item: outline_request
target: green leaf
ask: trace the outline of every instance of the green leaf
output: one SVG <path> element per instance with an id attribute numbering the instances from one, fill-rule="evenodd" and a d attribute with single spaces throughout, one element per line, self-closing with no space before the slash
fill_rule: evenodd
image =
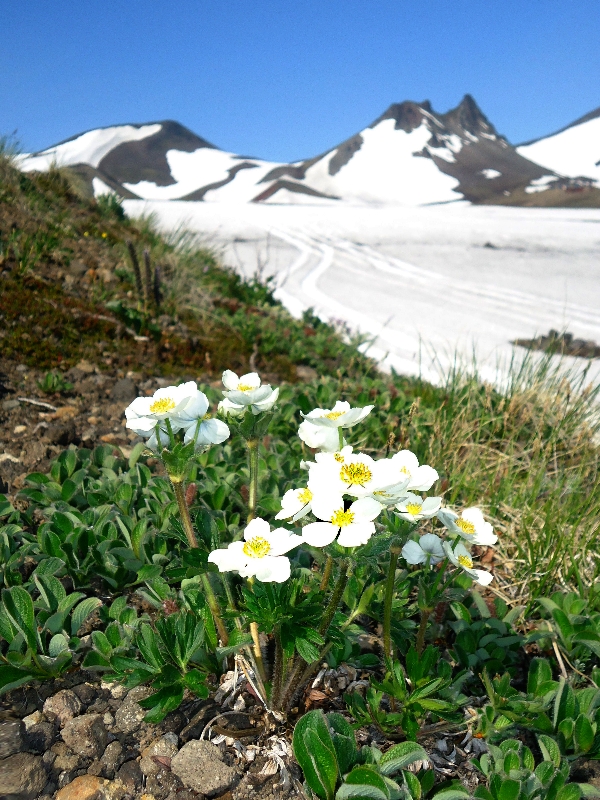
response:
<path id="1" fill-rule="evenodd" d="M 330 727 L 340 773 L 344 774 L 350 770 L 355 763 L 358 755 L 354 731 L 352 727 L 340 713 L 332 712 L 327 715 L 327 722 Z"/>
<path id="2" fill-rule="evenodd" d="M 441 791 L 434 796 L 433 800 L 464 800 L 470 796 L 469 792 L 466 788 L 454 787 L 453 788 Z"/>
<path id="3" fill-rule="evenodd" d="M 139 703 L 144 708 L 150 707 L 150 711 L 144 717 L 144 722 L 157 724 L 163 720 L 166 715 L 172 711 L 177 709 L 183 700 L 184 689 L 181 685 L 167 686 Z"/>
<path id="4" fill-rule="evenodd" d="M 580 714 L 575 721 L 574 736 L 575 747 L 578 752 L 587 753 L 593 747 L 595 735 L 593 728 L 588 718 L 584 715 Z"/>
<path id="5" fill-rule="evenodd" d="M 147 520 L 141 520 L 136 524 L 131 533 L 131 546 L 136 558 L 141 558 L 141 547 L 147 531 Z"/>
<path id="6" fill-rule="evenodd" d="M 204 698 L 208 697 L 209 691 L 205 683 L 206 679 L 206 675 L 197 669 L 191 669 L 183 677 L 183 682 L 187 688 L 199 697 Z"/>
<path id="7" fill-rule="evenodd" d="M 71 635 L 75 636 L 83 624 L 88 618 L 102 603 L 99 598 L 90 597 L 83 600 L 74 608 L 71 617 Z"/>
<path id="8" fill-rule="evenodd" d="M 427 754 L 423 748 L 415 742 L 408 741 L 396 745 L 390 748 L 382 757 L 379 764 L 381 771 L 384 775 L 391 775 L 401 769 L 405 769 L 413 763 L 419 760 L 425 761 L 429 760 Z"/>
<path id="9" fill-rule="evenodd" d="M 332 737 L 323 712 L 319 710 L 309 712 L 302 717 L 296 724 L 293 735 L 293 746 L 294 754 L 303 771 L 307 784 L 320 800 L 333 800 L 338 773 L 338 766 Z"/>
<path id="10" fill-rule="evenodd" d="M 555 800 L 579 800 L 582 796 L 582 792 L 580 788 L 577 784 L 572 783 L 562 787 L 558 792 L 556 796 Z"/>
<path id="11" fill-rule="evenodd" d="M 56 658 L 61 653 L 69 650 L 69 644 L 67 638 L 62 634 L 58 633 L 53 636 L 50 641 L 48 647 L 48 653 L 51 658 Z"/>
<path id="12" fill-rule="evenodd" d="M 573 718 L 575 714 L 576 699 L 572 688 L 567 684 L 562 676 L 559 681 L 559 687 L 554 701 L 553 720 L 555 729 L 564 720 Z"/>
<path id="13" fill-rule="evenodd" d="M 91 637 L 93 645 L 102 655 L 106 656 L 110 656 L 113 650 L 113 647 L 104 633 L 100 631 L 96 630 L 92 632 Z"/>
<path id="14" fill-rule="evenodd" d="M 539 687 L 544 684 L 552 680 L 552 670 L 548 660 L 541 658 L 533 658 L 529 668 L 527 686 L 527 690 L 528 694 L 538 695 Z"/>
<path id="15" fill-rule="evenodd" d="M 539 746 L 545 761 L 552 762 L 557 767 L 559 767 L 561 762 L 561 756 L 559 748 L 555 740 L 548 736 L 543 734 L 537 736 Z"/>
<path id="16" fill-rule="evenodd" d="M 38 648 L 37 630 L 35 622 L 33 600 L 26 590 L 20 587 L 13 587 L 10 589 L 2 591 L 2 598 L 6 612 L 16 627 L 23 635 L 29 647 L 33 652 L 37 652 Z"/>
<path id="17" fill-rule="evenodd" d="M 521 787 L 520 781 L 509 779 L 504 779 L 501 784 L 498 793 L 498 800 L 518 800 Z"/>
<path id="18" fill-rule="evenodd" d="M 33 680 L 35 676 L 27 671 L 8 665 L 0 665 L 0 694 L 3 694 L 17 688 L 22 685 Z"/>

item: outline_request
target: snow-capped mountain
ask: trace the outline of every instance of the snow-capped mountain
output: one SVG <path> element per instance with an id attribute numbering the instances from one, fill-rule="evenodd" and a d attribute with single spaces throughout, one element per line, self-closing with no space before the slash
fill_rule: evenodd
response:
<path id="1" fill-rule="evenodd" d="M 54 163 L 75 169 L 96 196 L 111 190 L 126 198 L 215 202 L 300 203 L 344 203 L 420 205 L 465 200 L 475 203 L 530 204 L 564 204 L 559 184 L 565 173 L 547 162 L 540 166 L 527 151 L 528 144 L 517 150 L 491 125 L 471 96 L 466 95 L 458 106 L 444 114 L 436 113 L 428 101 L 394 104 L 372 124 L 322 155 L 292 164 L 276 163 L 225 152 L 174 121 L 116 126 L 89 131 L 22 160 L 23 170 L 44 170 Z"/>
<path id="2" fill-rule="evenodd" d="M 575 178 L 581 177 L 592 179 L 600 186 L 600 107 L 570 125 L 549 136 L 525 143 L 517 147 L 517 152 L 526 158 L 534 161 L 564 176 Z"/>

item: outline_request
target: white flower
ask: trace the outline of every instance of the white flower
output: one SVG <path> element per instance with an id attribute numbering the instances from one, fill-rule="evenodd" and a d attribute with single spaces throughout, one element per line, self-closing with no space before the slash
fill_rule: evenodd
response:
<path id="1" fill-rule="evenodd" d="M 332 409 L 323 409 L 319 408 L 315 409 L 306 415 L 302 414 L 305 420 L 308 420 L 312 425 L 330 428 L 348 428 L 352 427 L 364 419 L 371 411 L 375 407 L 372 405 L 361 408 L 351 408 L 349 403 L 344 401 L 337 401 Z"/>
<path id="2" fill-rule="evenodd" d="M 299 437 L 311 448 L 319 448 L 327 452 L 333 452 L 339 449 L 340 443 L 339 428 L 345 429 L 352 427 L 364 419 L 375 406 L 367 406 L 363 408 L 351 408 L 349 403 L 344 401 L 337 401 L 332 409 L 315 409 L 306 415 L 302 414 L 304 421 L 299 427 L 298 432 Z"/>
<path id="3" fill-rule="evenodd" d="M 475 507 L 464 509 L 460 516 L 448 509 L 439 509 L 437 516 L 451 534 L 456 534 L 462 537 L 471 544 L 480 545 L 492 545 L 496 543 L 498 538 L 493 532 L 493 528 L 491 524 L 486 522 L 480 509 Z"/>
<path id="4" fill-rule="evenodd" d="M 269 411 L 278 399 L 279 389 L 273 390 L 269 384 L 261 385 L 261 380 L 257 373 L 249 373 L 239 377 L 233 371 L 227 370 L 223 373 L 222 380 L 226 390 L 224 394 L 231 404 L 241 407 L 250 407 L 252 413 L 256 415 L 262 412 Z M 231 407 L 228 413 L 232 413 Z"/>
<path id="5" fill-rule="evenodd" d="M 159 443 L 163 447 L 170 445 L 170 438 L 167 427 L 167 419 L 173 432 L 185 431 L 185 443 L 195 440 L 198 447 L 224 442 L 229 436 L 229 428 L 224 422 L 206 417 L 209 404 L 206 395 L 198 389 L 195 382 L 191 381 L 178 386 L 161 388 L 151 397 L 137 397 L 126 410 L 127 427 L 144 437 L 150 437 L 147 444 L 150 449 L 157 450 Z"/>
<path id="6" fill-rule="evenodd" d="M 289 558 L 285 554 L 302 543 L 302 538 L 283 529 L 270 530 L 269 522 L 257 517 L 246 526 L 244 533 L 244 540 L 229 544 L 227 548 L 213 551 L 208 557 L 208 561 L 217 565 L 221 572 L 237 570 L 242 578 L 254 576 L 260 581 L 281 583 L 288 579 L 291 571 Z"/>
<path id="7" fill-rule="evenodd" d="M 178 414 L 183 412 L 188 404 L 195 404 L 197 400 L 198 390 L 195 382 L 191 381 L 177 386 L 172 386 L 158 389 L 152 397 L 138 397 L 125 409 L 125 415 L 127 420 L 126 427 L 132 430 L 139 435 L 149 437 L 158 424 L 170 421 L 173 431 L 180 430 L 183 426 L 178 420 Z"/>
<path id="8" fill-rule="evenodd" d="M 287 490 L 282 499 L 282 510 L 276 515 L 276 519 L 287 519 L 292 518 L 292 521 L 296 521 L 307 515 L 311 509 L 311 502 L 313 498 L 313 494 L 310 489 L 304 488 Z"/>
<path id="9" fill-rule="evenodd" d="M 364 497 L 381 488 L 382 484 L 381 478 L 387 478 L 380 474 L 379 465 L 369 455 L 358 453 L 353 453 L 351 446 L 346 446 L 341 451 L 334 453 L 321 453 L 316 455 L 316 462 L 310 466 L 308 486 L 314 494 L 325 492 L 335 495 L 347 493 L 356 497 Z"/>
<path id="10" fill-rule="evenodd" d="M 322 521 L 308 524 L 302 530 L 302 539 L 312 546 L 323 547 L 331 543 L 338 535 L 338 544 L 345 547 L 356 547 L 367 543 L 370 538 L 375 532 L 375 525 L 373 521 L 382 510 L 382 506 L 371 498 L 362 498 L 352 503 L 348 509 L 344 509 L 344 503 L 341 495 L 331 495 L 327 497 L 322 495 L 313 497 L 312 506 L 312 513 Z"/>
<path id="11" fill-rule="evenodd" d="M 493 576 L 487 571 L 473 568 L 473 561 L 469 553 L 461 542 L 453 550 L 448 542 L 443 542 L 443 548 L 445 553 L 451 562 L 462 569 L 468 574 L 477 582 L 482 585 L 487 585 L 493 580 Z"/>
<path id="12" fill-rule="evenodd" d="M 339 449 L 340 441 L 337 428 L 329 428 L 315 425 L 306 420 L 299 425 L 298 434 L 301 440 L 311 448 L 315 449 L 319 449 L 326 452 L 334 452 Z"/>
<path id="13" fill-rule="evenodd" d="M 436 535 L 432 533 L 422 535 L 418 541 L 409 540 L 402 549 L 402 555 L 407 562 L 412 565 L 429 562 L 431 564 L 436 564 L 443 560 L 445 556 L 441 539 Z"/>
<path id="14" fill-rule="evenodd" d="M 428 465 L 419 465 L 417 456 L 409 450 L 402 450 L 394 455 L 391 459 L 388 459 L 388 464 L 391 474 L 398 480 L 401 478 L 409 478 L 408 489 L 421 492 L 428 491 L 436 480 L 439 478 L 437 471 Z"/>
<path id="15" fill-rule="evenodd" d="M 411 522 L 416 522 L 422 519 L 428 519 L 435 516 L 441 505 L 441 497 L 429 497 L 423 500 L 420 496 L 410 493 L 401 502 L 396 505 L 400 517 Z"/>

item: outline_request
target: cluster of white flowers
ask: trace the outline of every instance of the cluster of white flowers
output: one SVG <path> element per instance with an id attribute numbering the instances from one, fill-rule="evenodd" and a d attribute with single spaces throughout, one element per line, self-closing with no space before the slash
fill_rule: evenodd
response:
<path id="1" fill-rule="evenodd" d="M 254 372 L 238 377 L 233 371 L 227 370 L 223 373 L 222 382 L 226 389 L 223 393 L 226 398 L 218 404 L 218 410 L 227 416 L 242 417 L 248 409 L 255 415 L 272 409 L 279 395 L 279 389 L 273 389 L 269 384 L 261 385 L 261 380 L 258 374 Z"/>
<path id="2" fill-rule="evenodd" d="M 229 428 L 222 420 L 210 417 L 208 413 L 209 403 L 205 394 L 198 389 L 194 380 L 177 386 L 172 386 L 158 389 L 151 397 L 138 397 L 125 409 L 126 426 L 138 435 L 148 439 L 147 446 L 154 451 L 169 446 L 172 434 L 184 431 L 184 443 L 194 441 L 197 448 L 222 443 L 230 436 Z"/>
<path id="3" fill-rule="evenodd" d="M 264 519 L 253 519 L 244 530 L 244 539 L 212 552 L 208 559 L 222 571 L 236 570 L 243 577 L 253 576 L 262 581 L 284 582 L 290 575 L 290 560 L 285 554 L 301 544 L 322 548 L 336 541 L 342 547 L 354 548 L 366 544 L 376 531 L 375 520 L 385 509 L 393 509 L 400 518 L 412 523 L 437 517 L 446 529 L 446 539 L 431 532 L 408 541 L 401 551 L 408 564 L 436 565 L 446 558 L 484 586 L 492 580 L 491 573 L 474 568 L 471 556 L 465 545 L 492 545 L 498 539 L 478 508 L 467 508 L 460 515 L 443 506 L 441 497 L 422 497 L 439 478 L 437 471 L 428 465 L 420 465 L 417 456 L 409 450 L 403 450 L 390 457 L 377 459 L 354 450 L 344 439 L 342 431 L 351 428 L 365 419 L 375 406 L 353 408 L 346 402 L 338 401 L 332 409 L 316 409 L 305 415 L 297 433 L 305 444 L 318 451 L 313 462 L 301 462 L 308 472 L 306 485 L 286 491 L 276 519 L 297 522 L 311 514 L 315 519 L 302 527 L 300 537 L 283 528 L 272 529 Z M 175 434 L 183 430 L 183 442 L 194 442 L 196 449 L 225 441 L 231 433 L 223 421 L 208 414 L 209 401 L 193 381 L 160 389 L 151 397 L 137 397 L 126 410 L 127 427 L 148 440 L 148 447 L 156 451 L 170 445 Z M 224 398 L 217 407 L 223 416 L 242 417 L 249 410 L 256 416 L 273 408 L 279 393 L 253 372 L 240 377 L 228 370 L 223 373 Z"/>

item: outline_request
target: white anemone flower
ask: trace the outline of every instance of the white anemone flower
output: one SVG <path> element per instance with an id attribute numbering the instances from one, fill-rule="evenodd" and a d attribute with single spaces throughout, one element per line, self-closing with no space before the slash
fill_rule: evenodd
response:
<path id="1" fill-rule="evenodd" d="M 306 516 L 311 511 L 311 502 L 313 498 L 313 492 L 307 487 L 303 488 L 291 489 L 286 492 L 281 500 L 282 508 L 278 513 L 275 518 L 279 520 L 292 518 L 292 521 L 296 521 Z"/>
<path id="2" fill-rule="evenodd" d="M 191 381 L 180 385 L 161 388 L 156 391 L 152 397 L 138 397 L 124 410 L 127 421 L 125 426 L 141 436 L 149 437 L 159 423 L 162 429 L 168 419 L 174 432 L 180 430 L 182 425 L 178 420 L 178 415 L 190 403 L 194 404 L 199 393 L 195 382 Z"/>
<path id="3" fill-rule="evenodd" d="M 298 432 L 299 437 L 311 448 L 318 448 L 327 452 L 334 452 L 339 448 L 340 444 L 339 428 L 346 429 L 352 427 L 360 422 L 370 413 L 375 406 L 371 405 L 363 408 L 351 408 L 349 403 L 345 401 L 337 401 L 332 409 L 315 409 L 306 415 L 302 414 L 304 421 L 299 427 Z"/>
<path id="4" fill-rule="evenodd" d="M 459 515 L 448 509 L 440 509 L 437 514 L 438 519 L 441 521 L 451 534 L 455 534 L 460 536 L 470 543 L 476 545 L 493 545 L 498 541 L 498 537 L 493 533 L 493 528 L 491 524 L 485 521 L 483 514 L 479 508 L 475 507 L 471 507 L 466 509 Z"/>
<path id="5" fill-rule="evenodd" d="M 428 465 L 420 465 L 417 456 L 409 450 L 402 450 L 395 454 L 392 458 L 387 460 L 391 474 L 398 480 L 402 478 L 408 478 L 409 482 L 407 487 L 409 490 L 423 492 L 428 491 L 439 476 L 436 470 Z"/>
<path id="6" fill-rule="evenodd" d="M 335 495 L 346 493 L 356 497 L 366 497 L 382 487 L 382 477 L 386 481 L 374 459 L 363 453 L 353 453 L 351 447 L 347 446 L 340 451 L 332 454 L 328 453 L 321 453 L 309 470 L 309 487 L 314 494 L 325 492 Z"/>
<path id="7" fill-rule="evenodd" d="M 243 577 L 254 577 L 263 582 L 275 582 L 282 583 L 290 577 L 291 571 L 289 558 L 283 554 L 302 544 L 302 538 L 282 528 L 271 531 L 268 521 L 257 517 L 246 526 L 244 533 L 244 541 L 233 542 L 226 548 L 213 551 L 208 557 L 208 561 L 217 565 L 221 572 L 236 570 Z"/>
<path id="8" fill-rule="evenodd" d="M 463 570 L 478 583 L 485 586 L 489 584 L 493 579 L 493 575 L 486 571 L 473 568 L 473 561 L 470 554 L 463 544 L 459 543 L 453 550 L 448 542 L 443 542 L 444 551 L 448 558 L 454 565 L 459 567 Z"/>
<path id="9" fill-rule="evenodd" d="M 428 519 L 435 516 L 440 507 L 442 498 L 440 497 L 430 497 L 423 499 L 420 496 L 410 493 L 402 501 L 395 506 L 398 511 L 400 517 L 411 522 L 416 522 L 422 519 Z"/>
<path id="10" fill-rule="evenodd" d="M 409 540 L 403 547 L 401 552 L 403 557 L 409 564 L 414 565 L 424 563 L 437 564 L 443 560 L 445 555 L 441 540 L 436 534 L 428 533 L 420 537 L 418 541 Z"/>
<path id="11" fill-rule="evenodd" d="M 312 506 L 312 511 L 315 516 L 322 521 L 307 524 L 302 530 L 302 539 L 308 544 L 318 547 L 325 547 L 338 537 L 338 544 L 345 547 L 356 547 L 367 543 L 375 531 L 375 525 L 373 521 L 382 510 L 382 505 L 370 498 L 362 498 L 351 504 L 346 510 L 341 495 L 325 497 L 321 495 L 313 497 Z"/>
<path id="12" fill-rule="evenodd" d="M 256 372 L 246 374 L 240 377 L 229 369 L 223 373 L 222 380 L 226 390 L 224 396 L 234 405 L 241 407 L 249 407 L 254 415 L 270 410 L 278 399 L 279 389 L 273 390 L 269 384 L 261 385 L 261 379 Z"/>
<path id="13" fill-rule="evenodd" d="M 232 403 L 227 397 L 219 402 L 218 407 L 218 411 L 224 414 L 225 416 L 240 417 L 244 415 L 246 410 L 247 406 L 240 405 Z"/>

